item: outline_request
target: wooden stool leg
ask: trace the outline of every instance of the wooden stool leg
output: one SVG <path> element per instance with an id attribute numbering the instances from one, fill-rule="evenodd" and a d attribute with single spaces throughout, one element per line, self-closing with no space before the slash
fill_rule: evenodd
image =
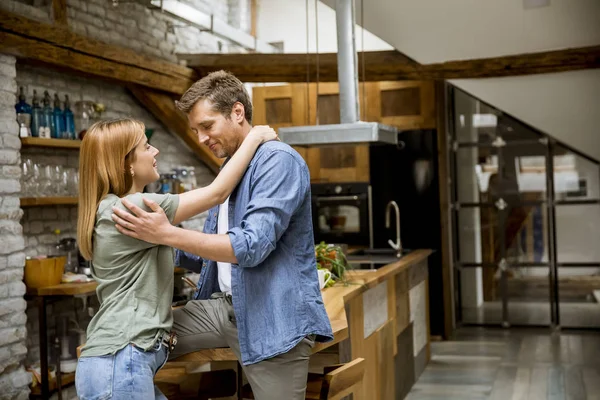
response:
<path id="1" fill-rule="evenodd" d="M 237 363 L 237 396 L 238 400 L 242 400 L 243 398 L 243 389 L 242 391 L 243 383 L 243 372 L 242 367 L 239 361 Z"/>

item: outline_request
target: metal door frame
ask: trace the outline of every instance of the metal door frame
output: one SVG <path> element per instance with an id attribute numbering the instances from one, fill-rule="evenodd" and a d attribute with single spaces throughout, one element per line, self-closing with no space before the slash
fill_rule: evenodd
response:
<path id="1" fill-rule="evenodd" d="M 504 162 L 503 149 L 508 146 L 518 146 L 526 144 L 540 144 L 546 146 L 545 157 L 546 171 L 554 171 L 553 158 L 553 141 L 541 135 L 539 140 L 531 139 L 506 143 L 499 135 L 491 144 L 473 143 L 461 143 L 456 139 L 454 109 L 454 88 L 449 84 L 447 93 L 449 116 L 448 121 L 450 170 L 451 190 L 451 207 L 453 259 L 455 290 L 455 302 L 457 319 L 462 321 L 462 310 L 459 271 L 463 268 L 489 268 L 498 267 L 501 272 L 500 281 L 500 295 L 502 303 L 502 327 L 510 327 L 508 305 L 508 269 L 512 267 L 549 267 L 549 290 L 550 326 L 555 329 L 559 327 L 560 323 L 557 261 L 554 198 L 554 173 L 546 173 L 546 194 L 543 200 L 535 202 L 521 202 L 520 205 L 538 205 L 545 204 L 547 213 L 548 262 L 540 263 L 527 262 L 523 263 L 507 263 L 506 258 L 506 246 L 504 234 L 499 237 L 500 255 L 498 264 L 484 263 L 461 263 L 460 258 L 458 218 L 461 208 L 475 208 L 492 207 L 497 208 L 500 222 L 500 232 L 505 232 L 507 214 L 510 209 L 502 197 L 494 203 L 487 202 L 471 203 L 461 203 L 458 199 L 458 185 L 455 178 L 457 174 L 457 153 L 460 148 L 473 147 L 479 148 L 486 147 L 494 147 L 498 160 L 498 179 L 502 179 Z"/>
<path id="2" fill-rule="evenodd" d="M 557 255 L 556 216 L 556 206 L 577 205 L 600 205 L 600 198 L 594 199 L 560 201 L 556 200 L 554 182 L 554 157 L 556 148 L 560 147 L 596 165 L 599 171 L 600 180 L 600 162 L 594 160 L 574 149 L 549 137 L 519 121 L 524 126 L 539 135 L 539 140 L 513 141 L 507 145 L 517 145 L 536 142 L 545 146 L 546 186 L 546 197 L 535 204 L 545 204 L 546 208 L 547 224 L 548 262 L 540 263 L 506 263 L 506 248 L 503 234 L 500 238 L 501 262 L 497 264 L 485 263 L 461 263 L 460 258 L 458 220 L 458 215 L 461 208 L 499 207 L 499 205 L 489 203 L 462 203 L 458 201 L 457 166 L 457 159 L 456 155 L 459 148 L 490 146 L 490 144 L 472 143 L 460 143 L 456 140 L 454 106 L 454 92 L 459 89 L 447 83 L 446 88 L 447 135 L 448 144 L 447 149 L 450 167 L 450 214 L 452 239 L 452 262 L 454 290 L 455 323 L 462 322 L 462 311 L 460 269 L 465 268 L 479 267 L 484 268 L 499 267 L 501 271 L 502 326 L 506 327 L 510 326 L 508 310 L 508 282 L 507 269 L 511 267 L 548 267 L 550 319 L 550 327 L 557 330 L 561 328 L 558 267 L 600 267 L 600 262 L 559 262 Z M 498 173 L 501 177 L 503 161 L 502 150 L 507 144 L 500 139 L 495 145 L 498 158 Z M 502 218 L 502 232 L 504 232 L 506 218 Z M 520 205 L 532 205 L 532 202 L 521 202 Z M 465 92 L 469 96 L 482 103 L 486 103 Z M 572 327 L 579 329 L 583 327 Z"/>

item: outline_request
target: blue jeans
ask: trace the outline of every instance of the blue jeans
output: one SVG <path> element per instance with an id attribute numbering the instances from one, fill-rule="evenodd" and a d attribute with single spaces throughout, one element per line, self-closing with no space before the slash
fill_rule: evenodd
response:
<path id="1" fill-rule="evenodd" d="M 158 370 L 165 364 L 168 358 L 168 349 L 158 340 L 154 347 L 147 352 L 131 344 L 112 355 L 79 358 L 76 373 L 76 391 L 80 400 L 103 400 L 107 399 L 122 400 L 138 399 L 142 400 L 155 399 L 166 400 L 166 398 L 154 384 L 153 379 Z"/>

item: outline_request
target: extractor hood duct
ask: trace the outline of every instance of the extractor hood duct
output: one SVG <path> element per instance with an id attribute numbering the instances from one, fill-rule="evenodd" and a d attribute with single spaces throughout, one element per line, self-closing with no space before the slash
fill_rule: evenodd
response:
<path id="1" fill-rule="evenodd" d="M 340 144 L 376 143 L 397 145 L 398 141 L 397 128 L 373 122 L 363 122 L 359 120 L 358 79 L 357 56 L 355 42 L 354 0 L 336 0 L 336 16 L 338 51 L 337 55 L 340 105 L 340 124 L 279 128 L 279 136 L 282 141 L 291 145 L 302 146 L 316 146 Z"/>

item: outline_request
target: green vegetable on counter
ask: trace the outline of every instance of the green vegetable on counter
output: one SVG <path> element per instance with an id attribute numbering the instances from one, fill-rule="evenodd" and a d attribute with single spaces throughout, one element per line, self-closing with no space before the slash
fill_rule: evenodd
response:
<path id="1" fill-rule="evenodd" d="M 339 281 L 346 282 L 345 273 L 349 267 L 344 253 L 341 247 L 323 242 L 315 246 L 315 254 L 317 263 L 316 268 L 330 271 L 333 277 L 328 281 L 325 287 L 330 287 Z"/>

